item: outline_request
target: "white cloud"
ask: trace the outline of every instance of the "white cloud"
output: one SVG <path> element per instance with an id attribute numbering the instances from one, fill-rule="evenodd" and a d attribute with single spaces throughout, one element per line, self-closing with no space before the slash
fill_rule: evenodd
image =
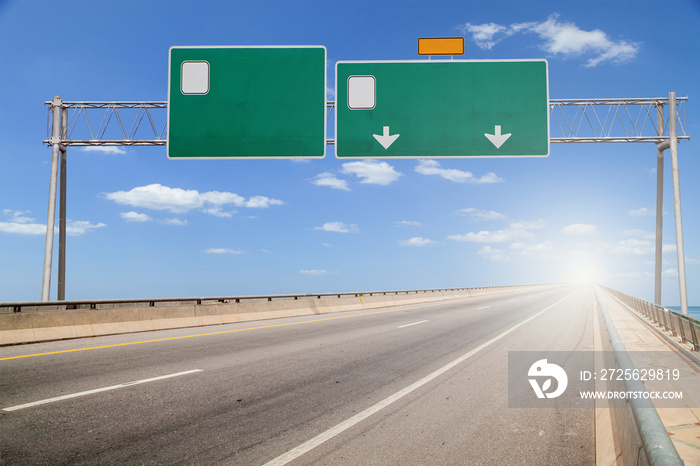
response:
<path id="1" fill-rule="evenodd" d="M 631 238 L 632 239 L 621 240 L 612 248 L 612 252 L 616 254 L 627 255 L 641 255 L 654 254 L 654 243 L 650 241 Z"/>
<path id="2" fill-rule="evenodd" d="M 1 222 L 0 223 L 0 232 L 11 233 L 25 235 L 46 235 L 46 228 L 45 224 L 29 223 Z"/>
<path id="3" fill-rule="evenodd" d="M 232 204 L 238 206 L 242 206 L 246 203 L 245 198 L 237 194 L 229 192 L 212 191 L 199 194 L 197 191 L 186 191 L 187 194 L 192 193 L 202 203 L 208 203 L 217 206 Z M 157 188 L 161 185 L 149 185 L 154 187 L 154 191 L 160 189 L 165 195 L 170 190 L 174 193 L 184 190 L 177 188 L 171 188 L 165 187 Z"/>
<path id="4" fill-rule="evenodd" d="M 560 55 L 566 57 L 587 56 L 586 67 L 594 67 L 605 61 L 617 63 L 623 63 L 632 60 L 638 52 L 640 47 L 638 43 L 623 40 L 615 41 L 610 39 L 606 33 L 598 29 L 589 31 L 583 30 L 571 22 L 560 21 L 558 15 L 553 14 L 546 21 L 518 23 L 507 26 L 491 23 L 476 25 L 467 23 L 458 27 L 465 35 L 470 34 L 472 39 L 479 48 L 488 50 L 507 37 L 523 33 L 535 33 L 542 41 L 540 48 L 552 55 Z"/>
<path id="5" fill-rule="evenodd" d="M 541 219 L 534 221 L 520 221 L 511 223 L 510 228 L 515 229 L 523 229 L 527 230 L 536 229 L 541 229 L 545 227 L 545 221 Z"/>
<path id="6" fill-rule="evenodd" d="M 535 236 L 521 240 L 512 241 L 508 250 L 493 247 L 488 245 L 481 248 L 477 253 L 490 261 L 502 263 L 513 261 L 515 256 L 521 256 L 540 261 L 546 261 L 554 259 L 557 257 L 555 245 L 551 242 L 547 241 L 537 243 L 532 241 Z"/>
<path id="7" fill-rule="evenodd" d="M 117 155 L 121 155 L 126 154 L 125 150 L 119 147 L 115 146 L 87 146 L 82 148 L 83 151 L 88 152 L 99 152 L 107 154 Z"/>
<path id="8" fill-rule="evenodd" d="M 404 240 L 399 242 L 400 247 L 401 246 L 420 247 L 429 246 L 437 243 L 432 240 L 426 238 L 418 237 L 413 237 L 408 240 Z"/>
<path id="9" fill-rule="evenodd" d="M 521 236 L 518 233 L 509 229 L 502 229 L 504 230 L 490 231 L 483 230 L 478 232 L 474 232 L 458 235 L 448 235 L 447 238 L 451 240 L 467 242 L 488 243 L 499 243 L 517 240 Z"/>
<path id="10" fill-rule="evenodd" d="M 496 230 L 484 230 L 458 235 L 448 235 L 447 239 L 456 241 L 493 244 L 509 243 L 508 249 L 499 248 L 488 245 L 481 247 L 477 253 L 490 261 L 502 263 L 514 261 L 517 257 L 524 257 L 532 260 L 545 261 L 555 259 L 557 255 L 555 244 L 549 241 L 536 242 L 536 235 L 531 231 L 545 228 L 545 221 L 541 219 L 534 221 L 515 221 L 510 223 L 507 228 Z M 480 214 L 485 212 L 470 208 L 462 210 L 469 214 Z M 499 215 L 486 215 L 487 217 L 506 218 L 500 214 L 493 212 Z"/>
<path id="11" fill-rule="evenodd" d="M 210 248 L 203 251 L 204 252 L 208 254 L 232 254 L 237 255 L 242 254 L 245 252 L 243 251 L 234 249 L 224 248 Z"/>
<path id="12" fill-rule="evenodd" d="M 638 237 L 644 239 L 655 239 L 655 233 L 637 229 L 632 229 L 628 230 L 625 230 L 621 232 L 625 236 L 629 236 Z"/>
<path id="13" fill-rule="evenodd" d="M 268 208 L 274 205 L 284 205 L 284 202 L 280 200 L 270 198 L 263 196 L 258 195 L 250 198 L 244 203 L 244 206 L 250 208 Z"/>
<path id="14" fill-rule="evenodd" d="M 469 215 L 472 220 L 477 221 L 500 220 L 507 220 L 507 217 L 505 215 L 495 211 L 486 211 L 474 208 L 467 208 L 465 209 L 460 209 L 455 213 Z"/>
<path id="15" fill-rule="evenodd" d="M 3 214 L 11 216 L 10 222 L 0 222 L 0 232 L 24 235 L 46 235 L 46 224 L 36 223 L 34 218 L 24 216 L 31 211 L 13 211 L 8 209 L 4 209 Z M 70 236 L 78 236 L 98 228 L 106 227 L 106 224 L 102 223 L 93 224 L 88 221 L 77 221 L 69 219 L 66 223 L 66 234 Z M 59 229 L 56 225 L 53 232 L 58 235 Z"/>
<path id="16" fill-rule="evenodd" d="M 464 34 L 470 33 L 472 38 L 479 48 L 489 50 L 495 45 L 502 40 L 502 38 L 509 34 L 507 27 L 493 23 L 487 23 L 479 25 L 474 25 L 467 23 L 458 27 L 462 32 Z"/>
<path id="17" fill-rule="evenodd" d="M 534 235 L 528 231 L 523 229 L 518 229 L 509 228 L 495 231 L 488 231 L 484 230 L 477 232 L 472 232 L 460 235 L 448 235 L 447 238 L 451 240 L 468 242 L 487 243 L 499 243 L 516 241 L 522 239 L 533 239 Z"/>
<path id="18" fill-rule="evenodd" d="M 426 175 L 438 175 L 450 181 L 462 183 L 466 182 L 476 184 L 501 182 L 503 180 L 493 173 L 489 173 L 479 178 L 475 177 L 471 172 L 458 170 L 459 169 L 447 169 L 441 168 L 440 164 L 436 161 L 431 159 L 421 159 L 415 168 L 415 172 Z"/>
<path id="19" fill-rule="evenodd" d="M 404 220 L 402 221 L 397 221 L 396 220 L 395 225 L 400 227 L 407 226 L 421 227 L 422 225 L 421 223 L 417 221 L 412 221 Z"/>
<path id="20" fill-rule="evenodd" d="M 314 227 L 314 230 L 321 231 L 343 233 L 358 233 L 359 231 L 357 225 L 353 224 L 348 225 L 343 222 L 327 222 L 321 226 Z"/>
<path id="21" fill-rule="evenodd" d="M 392 166 L 385 162 L 381 162 L 373 160 L 365 160 L 363 161 L 350 162 L 342 164 L 342 173 L 349 174 L 353 174 L 361 178 L 361 183 L 366 184 L 388 185 L 397 180 L 402 174 L 396 171 Z"/>
<path id="22" fill-rule="evenodd" d="M 158 184 L 152 184 L 147 186 L 137 187 L 129 191 L 120 191 L 104 194 L 107 199 L 112 200 L 120 204 L 157 210 L 165 210 L 176 213 L 184 213 L 197 208 L 201 208 L 204 204 L 205 200 L 197 190 L 184 190 L 180 188 L 172 188 Z"/>
<path id="23" fill-rule="evenodd" d="M 641 208 L 633 210 L 629 210 L 628 213 L 629 215 L 637 217 L 642 216 L 646 216 L 653 215 L 655 214 L 654 210 L 645 207 L 641 207 Z"/>
<path id="24" fill-rule="evenodd" d="M 183 220 L 176 218 L 167 218 L 162 220 L 162 223 L 169 225 L 183 226 L 188 224 L 188 220 Z"/>
<path id="25" fill-rule="evenodd" d="M 537 243 L 533 243 L 515 242 L 510 245 L 511 251 L 520 255 L 530 257 L 539 260 L 550 260 L 556 257 L 555 247 L 553 243 L 548 241 Z"/>
<path id="26" fill-rule="evenodd" d="M 650 272 L 642 272 L 637 271 L 633 272 L 623 272 L 615 274 L 615 278 L 622 280 L 629 281 L 636 281 L 647 280 L 653 277 L 653 274 Z"/>
<path id="27" fill-rule="evenodd" d="M 321 269 L 312 269 L 310 270 L 299 270 L 299 274 L 305 275 L 318 276 L 327 275 L 331 273 L 329 271 Z"/>
<path id="28" fill-rule="evenodd" d="M 561 233 L 567 235 L 580 236 L 584 236 L 595 235 L 599 232 L 595 225 L 587 224 L 573 224 L 563 227 L 560 231 Z"/>
<path id="29" fill-rule="evenodd" d="M 642 239 L 630 238 L 619 241 L 613 246 L 609 248 L 611 253 L 621 255 L 655 255 L 655 242 L 651 239 Z M 671 254 L 676 252 L 676 244 L 662 244 L 662 254 Z"/>
<path id="30" fill-rule="evenodd" d="M 542 220 L 530 222 L 523 221 L 511 223 L 508 228 L 492 231 L 484 230 L 477 232 L 472 232 L 460 235 L 449 235 L 447 239 L 458 241 L 484 243 L 500 243 L 532 240 L 536 237 L 530 230 L 543 228 L 546 223 Z"/>
<path id="31" fill-rule="evenodd" d="M 32 211 L 14 211 L 10 209 L 4 209 L 3 214 L 7 215 L 11 215 L 10 222 L 23 224 L 26 223 L 30 223 L 34 222 L 35 218 L 28 217 L 23 214 L 30 214 Z"/>
<path id="32" fill-rule="evenodd" d="M 3 209 L 2 213 L 6 216 L 10 216 L 9 222 L 0 222 L 0 232 L 10 233 L 24 235 L 37 235 L 46 234 L 46 228 L 45 224 L 34 223 L 36 219 L 24 215 L 26 214 L 30 214 L 30 211 L 16 211 L 9 209 Z"/>
<path id="33" fill-rule="evenodd" d="M 70 236 L 78 236 L 84 234 L 89 231 L 99 228 L 106 227 L 106 224 L 102 223 L 93 224 L 88 221 L 68 221 L 66 225 L 66 234 Z"/>
<path id="34" fill-rule="evenodd" d="M 490 261 L 495 262 L 503 263 L 512 261 L 512 259 L 508 253 L 500 249 L 489 246 L 483 246 L 476 254 L 483 256 Z"/>
<path id="35" fill-rule="evenodd" d="M 593 57 L 589 58 L 586 66 L 593 67 L 604 61 L 625 62 L 634 58 L 639 49 L 639 44 L 625 41 L 614 42 L 609 39 L 606 33 L 598 29 L 587 31 L 581 29 L 573 23 L 560 22 L 557 15 L 551 15 L 545 22 L 522 23 L 511 25 L 512 32 L 533 32 L 539 35 L 544 41 L 542 48 L 547 52 L 555 55 L 560 54 L 568 56 L 574 56 L 591 53 Z"/>
<path id="36" fill-rule="evenodd" d="M 225 218 L 231 218 L 236 211 L 224 211 L 221 206 L 213 206 L 215 207 L 211 207 L 203 209 L 202 208 L 202 212 L 215 216 Z"/>
<path id="37" fill-rule="evenodd" d="M 350 191 L 350 189 L 347 181 L 337 178 L 333 173 L 325 172 L 317 175 L 311 183 L 317 186 L 326 186 L 335 189 Z"/>
<path id="38" fill-rule="evenodd" d="M 121 218 L 128 222 L 134 222 L 138 223 L 145 222 L 149 222 L 153 221 L 153 218 L 146 214 L 145 214 L 132 211 L 128 212 L 124 212 L 120 213 Z M 187 220 L 183 220 L 176 218 L 167 218 L 160 220 L 158 222 L 168 225 L 179 225 L 177 226 L 187 225 Z"/>
<path id="39" fill-rule="evenodd" d="M 24 235 L 46 235 L 46 225 L 37 223 L 34 221 L 37 219 L 25 215 L 31 213 L 31 211 L 16 211 L 9 209 L 3 209 L 2 213 L 4 216 L 9 217 L 8 222 L 0 222 L 0 232 L 10 233 Z"/>
<path id="40" fill-rule="evenodd" d="M 105 197 L 119 204 L 156 210 L 164 210 L 175 213 L 186 213 L 194 209 L 201 209 L 203 212 L 218 216 L 230 217 L 231 213 L 222 211 L 222 205 L 233 205 L 238 207 L 259 208 L 267 208 L 273 205 L 284 205 L 283 201 L 262 196 L 254 196 L 248 199 L 234 193 L 214 191 L 201 193 L 196 190 L 186 190 L 179 188 L 173 188 L 156 183 L 134 188 L 129 191 L 119 191 L 111 193 L 105 193 Z"/>
<path id="41" fill-rule="evenodd" d="M 678 270 L 675 268 L 669 268 L 662 271 L 662 276 L 665 277 L 677 277 L 678 275 Z"/>
<path id="42" fill-rule="evenodd" d="M 146 214 L 140 213 L 133 211 L 125 212 L 120 213 L 121 218 L 128 222 L 145 222 L 152 221 L 152 218 Z"/>

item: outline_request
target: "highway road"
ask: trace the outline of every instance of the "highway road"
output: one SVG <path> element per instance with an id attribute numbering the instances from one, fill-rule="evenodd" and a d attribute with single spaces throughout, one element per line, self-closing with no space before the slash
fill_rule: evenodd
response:
<path id="1" fill-rule="evenodd" d="M 287 464 L 576 464 L 595 464 L 594 412 L 593 408 L 533 409 L 508 408 L 508 351 L 580 351 L 593 349 L 593 306 L 591 289 L 563 286 L 529 288 L 464 299 L 362 311 L 17 346 L 0 348 L 0 463 L 5 464 Z"/>

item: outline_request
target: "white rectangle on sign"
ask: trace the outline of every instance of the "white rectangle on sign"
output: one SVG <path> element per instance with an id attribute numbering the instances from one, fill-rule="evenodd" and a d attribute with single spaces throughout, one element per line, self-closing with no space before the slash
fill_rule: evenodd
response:
<path id="1" fill-rule="evenodd" d="M 348 96 L 347 101 L 349 109 L 374 109 L 376 102 L 376 85 L 374 76 L 350 76 L 348 79 Z"/>
<path id="2" fill-rule="evenodd" d="M 181 92 L 184 94 L 192 94 L 203 95 L 209 93 L 209 63 L 205 61 L 183 61 L 181 69 Z"/>

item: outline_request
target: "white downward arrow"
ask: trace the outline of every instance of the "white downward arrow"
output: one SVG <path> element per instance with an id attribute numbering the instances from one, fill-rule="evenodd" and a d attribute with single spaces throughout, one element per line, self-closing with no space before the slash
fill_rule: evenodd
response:
<path id="1" fill-rule="evenodd" d="M 483 133 L 488 138 L 490 142 L 492 142 L 497 149 L 499 149 L 503 143 L 507 141 L 511 135 L 511 133 L 501 134 L 501 125 L 495 125 L 495 134 Z"/>
<path id="2" fill-rule="evenodd" d="M 383 135 L 373 134 L 374 138 L 385 148 L 383 149 L 388 149 L 393 143 L 401 134 L 390 135 L 390 126 L 383 126 Z"/>

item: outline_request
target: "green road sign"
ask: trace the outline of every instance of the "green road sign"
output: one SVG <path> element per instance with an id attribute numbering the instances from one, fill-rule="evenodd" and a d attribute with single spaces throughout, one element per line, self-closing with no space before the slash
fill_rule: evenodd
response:
<path id="1" fill-rule="evenodd" d="M 171 47 L 169 59 L 168 123 L 167 154 L 169 158 L 233 158 L 324 157 L 326 145 L 326 47 L 280 47 Z"/>
<path id="2" fill-rule="evenodd" d="M 549 146 L 548 68 L 545 60 L 478 61 L 411 61 L 337 62 L 336 67 L 336 124 L 335 133 L 336 157 L 455 157 L 548 156 Z"/>

